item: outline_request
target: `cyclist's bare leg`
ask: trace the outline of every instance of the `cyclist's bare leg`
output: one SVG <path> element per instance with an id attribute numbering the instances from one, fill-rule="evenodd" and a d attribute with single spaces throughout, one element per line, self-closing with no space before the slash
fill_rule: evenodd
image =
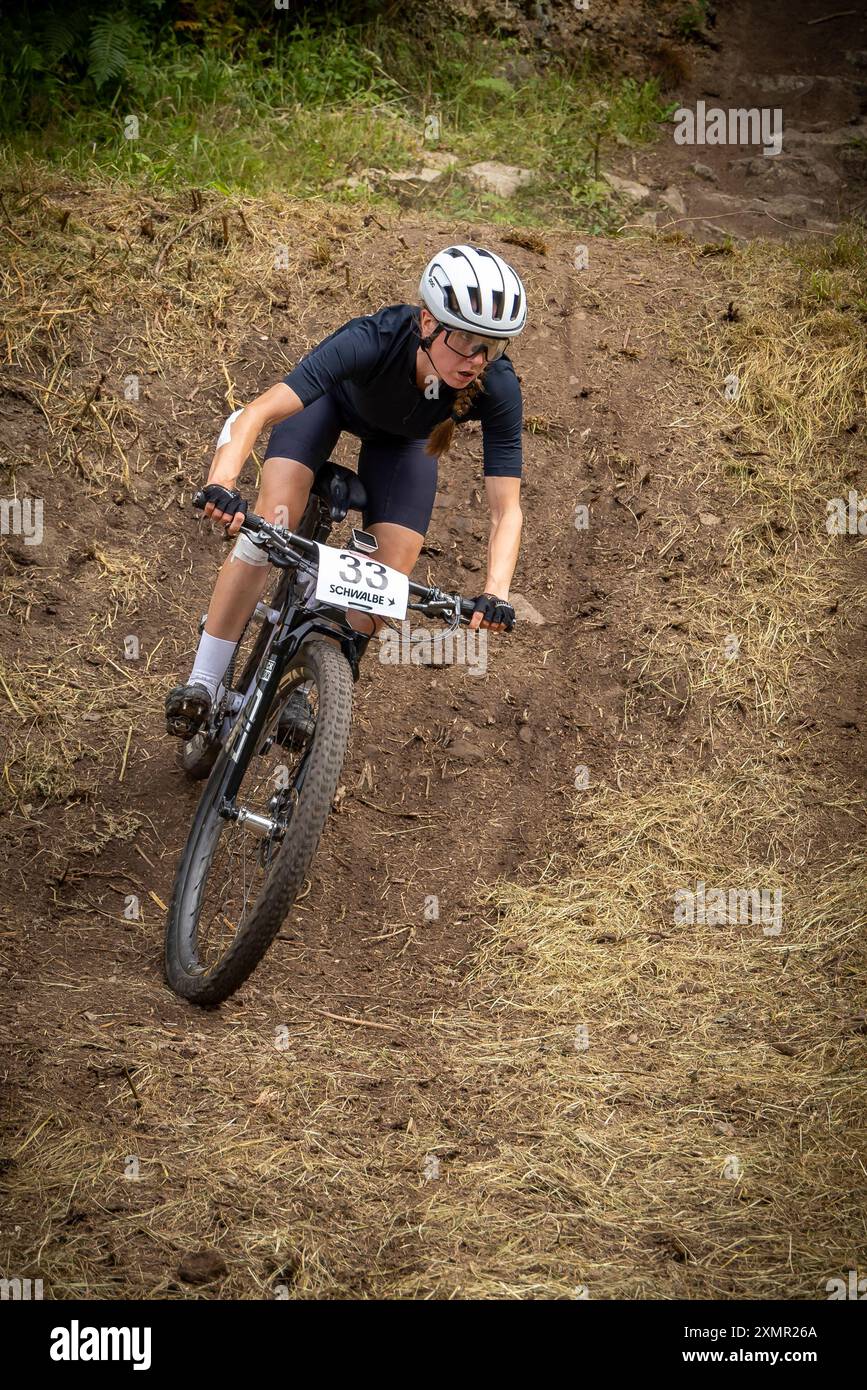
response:
<path id="1" fill-rule="evenodd" d="M 267 582 L 271 567 L 254 565 L 230 556 L 224 563 L 216 582 L 208 612 L 206 628 L 210 635 L 228 640 L 237 641 Z M 312 471 L 298 461 L 272 456 L 264 463 L 260 490 L 253 510 L 270 522 L 285 525 L 291 530 L 298 526 L 305 510 L 314 476 Z M 412 529 L 388 522 L 378 522 L 368 527 L 378 540 L 377 560 L 409 575 L 417 562 L 425 537 Z M 376 635 L 384 619 L 350 608 L 346 613 L 350 626 L 364 634 Z"/>
<path id="2" fill-rule="evenodd" d="M 230 553 L 220 570 L 208 610 L 206 630 L 212 636 L 228 640 L 237 641 L 266 586 L 271 570 L 271 566 L 251 564 Z M 305 510 L 314 476 L 313 471 L 297 461 L 272 456 L 264 462 L 259 493 L 252 510 L 269 522 L 287 526 L 291 530 L 298 526 Z"/>
<path id="3" fill-rule="evenodd" d="M 372 558 L 410 576 L 418 559 L 425 537 L 414 530 L 394 523 L 378 522 L 368 528 L 378 541 L 378 548 Z M 364 633 L 375 635 L 383 625 L 384 619 L 349 608 L 348 617 L 352 626 Z"/>

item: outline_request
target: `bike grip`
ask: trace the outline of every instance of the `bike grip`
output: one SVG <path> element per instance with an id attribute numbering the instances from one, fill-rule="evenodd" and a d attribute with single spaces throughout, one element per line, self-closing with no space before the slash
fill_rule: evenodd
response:
<path id="1" fill-rule="evenodd" d="M 192 499 L 192 507 L 199 509 L 204 509 L 207 504 L 207 499 L 205 498 L 204 491 L 200 489 L 194 495 Z M 242 506 L 237 509 L 243 509 L 245 515 L 247 515 L 247 503 L 242 501 Z"/>
<path id="2" fill-rule="evenodd" d="M 258 529 L 263 523 L 263 518 L 247 510 L 244 512 L 245 520 L 242 524 L 242 528 L 247 527 L 254 529 Z M 203 510 L 207 503 L 203 490 L 199 490 L 194 495 L 191 503 L 194 508 Z"/>

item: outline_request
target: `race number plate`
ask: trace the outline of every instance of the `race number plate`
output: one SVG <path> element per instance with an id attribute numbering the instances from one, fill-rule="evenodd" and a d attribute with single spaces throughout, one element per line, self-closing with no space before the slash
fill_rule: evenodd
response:
<path id="1" fill-rule="evenodd" d="M 319 563 L 315 596 L 318 601 L 345 608 L 353 608 L 397 619 L 405 618 L 408 601 L 408 576 L 374 559 L 347 549 L 340 549 L 317 543 Z"/>

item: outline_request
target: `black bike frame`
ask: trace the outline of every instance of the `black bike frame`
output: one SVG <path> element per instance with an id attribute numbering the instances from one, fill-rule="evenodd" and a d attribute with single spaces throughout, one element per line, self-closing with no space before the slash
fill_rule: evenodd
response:
<path id="1" fill-rule="evenodd" d="M 346 630 L 336 622 L 319 615 L 307 616 L 298 621 L 299 609 L 293 604 L 280 620 L 277 631 L 264 655 L 264 664 L 248 699 L 238 712 L 235 721 L 223 745 L 227 756 L 234 766 L 224 789 L 224 801 L 231 803 L 237 794 L 244 774 L 239 765 L 243 751 L 252 743 L 255 748 L 263 730 L 265 722 L 284 679 L 303 643 L 311 634 L 318 633 L 339 639 L 341 648 L 350 664 L 354 682 L 358 680 L 360 657 L 369 638 L 364 634 Z"/>

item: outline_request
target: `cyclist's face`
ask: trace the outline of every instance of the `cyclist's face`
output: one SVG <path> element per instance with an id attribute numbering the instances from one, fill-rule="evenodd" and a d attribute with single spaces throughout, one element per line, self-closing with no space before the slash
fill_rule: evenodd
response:
<path id="1" fill-rule="evenodd" d="M 479 376 L 486 366 L 486 359 L 481 351 L 468 358 L 451 349 L 445 341 L 444 334 L 439 333 L 429 349 L 429 357 L 423 358 L 428 364 L 432 361 L 438 375 L 447 384 L 458 390 L 463 389 L 472 384 Z M 422 333 L 426 336 L 437 328 L 439 322 L 426 309 L 422 309 L 421 314 Z"/>

